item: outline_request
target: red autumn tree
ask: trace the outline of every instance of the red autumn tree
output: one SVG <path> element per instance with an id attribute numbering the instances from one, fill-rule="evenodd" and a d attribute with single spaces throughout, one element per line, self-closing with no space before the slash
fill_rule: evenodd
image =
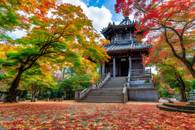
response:
<path id="1" fill-rule="evenodd" d="M 194 24 L 195 26 L 195 2 L 192 0 L 149 0 L 151 1 L 145 0 L 116 0 L 115 10 L 118 13 L 122 12 L 124 16 L 129 16 L 130 14 L 134 15 L 134 18 L 141 22 L 139 23 L 141 24 L 137 24 L 137 31 L 145 31 L 144 35 L 150 34 L 150 38 L 153 40 L 154 39 L 154 35 L 157 36 L 162 36 L 158 34 L 163 34 L 166 42 L 164 42 L 168 45 L 172 52 L 174 57 L 176 57 L 187 69 L 191 74 L 194 79 L 195 77 L 195 55 L 194 51 L 195 37 Z M 157 32 L 152 34 L 149 32 L 155 32 L 153 31 Z"/>

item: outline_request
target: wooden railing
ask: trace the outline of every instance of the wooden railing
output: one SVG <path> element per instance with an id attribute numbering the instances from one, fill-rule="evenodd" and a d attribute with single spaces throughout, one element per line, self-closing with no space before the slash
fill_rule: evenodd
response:
<path id="1" fill-rule="evenodd" d="M 97 89 L 103 87 L 104 84 L 110 79 L 111 75 L 112 74 L 108 73 L 105 78 L 98 83 L 98 84 L 90 86 L 90 87 L 85 89 L 80 92 L 79 91 L 76 97 L 76 99 L 80 100 L 87 96 L 92 89 Z"/>

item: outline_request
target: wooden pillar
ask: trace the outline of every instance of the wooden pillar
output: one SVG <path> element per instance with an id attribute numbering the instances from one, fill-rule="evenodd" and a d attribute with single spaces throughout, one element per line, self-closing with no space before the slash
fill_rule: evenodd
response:
<path id="1" fill-rule="evenodd" d="M 116 60 L 114 56 L 113 59 L 113 77 L 116 77 Z"/>
<path id="2" fill-rule="evenodd" d="M 128 60 L 129 58 L 129 71 L 131 71 L 132 67 L 132 63 L 131 56 L 129 56 Z"/>
<path id="3" fill-rule="evenodd" d="M 128 59 L 129 59 L 129 71 L 131 72 L 128 72 L 128 76 L 130 76 L 131 76 L 132 70 L 132 60 L 130 55 Z M 132 78 L 128 77 L 128 87 L 132 86 L 131 85 L 131 79 Z M 130 75 L 129 75 L 129 74 L 130 74 Z"/>
<path id="4" fill-rule="evenodd" d="M 102 63 L 101 68 L 102 66 L 102 76 L 106 75 L 105 74 L 105 63 Z"/>

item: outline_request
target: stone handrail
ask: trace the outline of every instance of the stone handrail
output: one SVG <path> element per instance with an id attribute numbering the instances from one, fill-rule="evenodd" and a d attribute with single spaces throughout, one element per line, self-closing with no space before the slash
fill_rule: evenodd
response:
<path id="1" fill-rule="evenodd" d="M 96 88 L 99 88 L 103 87 L 104 84 L 110 79 L 111 75 L 109 72 L 104 79 L 98 84 Z"/>
<path id="2" fill-rule="evenodd" d="M 129 69 L 128 74 L 127 86 L 128 85 L 127 87 L 129 87 L 129 85 L 131 78 L 131 69 Z"/>
<path id="3" fill-rule="evenodd" d="M 83 99 L 84 97 L 88 95 L 89 92 L 93 89 L 100 88 L 110 79 L 111 75 L 112 74 L 108 73 L 105 78 L 101 81 L 100 82 L 98 85 L 93 85 L 88 88 L 85 89 L 78 93 L 79 94 L 78 97 L 79 100 Z"/>
<path id="4" fill-rule="evenodd" d="M 124 84 L 123 91 L 122 89 L 123 97 L 123 103 L 126 103 L 128 100 L 128 95 L 127 88 L 127 84 Z"/>
<path id="5" fill-rule="evenodd" d="M 128 94 L 127 90 L 129 89 L 126 89 L 130 86 L 131 74 L 131 69 L 129 68 L 128 74 L 127 81 L 123 86 L 122 95 L 123 93 L 123 103 L 126 103 L 128 100 Z"/>
<path id="6" fill-rule="evenodd" d="M 87 96 L 87 95 L 94 87 L 94 85 L 90 86 L 90 87 L 83 90 L 79 93 L 79 97 L 77 98 L 82 99 L 86 96 Z"/>

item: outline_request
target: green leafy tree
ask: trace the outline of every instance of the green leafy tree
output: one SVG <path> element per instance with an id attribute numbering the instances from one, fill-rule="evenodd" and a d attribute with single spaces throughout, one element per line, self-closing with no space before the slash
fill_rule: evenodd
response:
<path id="1" fill-rule="evenodd" d="M 37 2 L 33 0 L 29 2 L 31 3 L 22 4 L 20 8 L 27 14 L 25 21 L 29 26 L 29 28 L 27 31 L 27 35 L 19 39 L 14 40 L 10 40 L 6 38 L 8 43 L 7 46 L 8 50 L 4 51 L 4 57 L 0 58 L 0 63 L 4 71 L 4 75 L 10 75 L 6 78 L 13 78 L 10 85 L 9 92 L 7 97 L 7 101 L 10 102 L 16 101 L 16 92 L 18 88 L 23 75 L 34 66 L 37 64 L 42 65 L 40 64 L 45 63 L 51 67 L 51 72 L 57 70 L 64 66 L 71 66 L 80 68 L 82 62 L 88 63 L 88 65 L 94 67 L 94 62 L 98 62 L 107 58 L 105 50 L 100 47 L 97 42 L 98 35 L 94 31 L 91 22 L 83 13 L 80 7 L 76 7 L 68 4 L 63 4 L 59 5 L 55 3 L 45 1 L 41 4 L 37 3 Z M 27 7 L 31 5 L 35 5 L 32 9 Z M 31 2 L 34 1 L 35 3 Z M 50 12 L 47 11 L 50 10 Z M 12 72 L 12 74 L 9 73 Z"/>
<path id="2" fill-rule="evenodd" d="M 21 82 L 18 89 L 21 90 L 26 90 L 30 93 L 32 97 L 31 98 L 32 101 L 35 101 L 35 98 L 37 98 L 43 88 L 50 89 L 55 89 L 57 88 L 57 84 L 54 77 L 53 76 L 52 72 L 46 72 L 40 69 L 42 68 L 38 66 L 40 65 L 38 64 L 37 64 L 32 67 L 32 68 L 28 70 L 22 75 Z"/>
<path id="3" fill-rule="evenodd" d="M 186 93 L 187 89 L 187 84 L 186 86 L 185 79 L 183 77 L 183 73 L 180 71 L 179 71 L 173 66 L 169 64 L 159 64 L 158 68 L 159 66 L 159 69 L 160 75 L 163 76 L 163 80 L 162 78 L 161 81 L 167 83 L 171 88 L 175 89 L 179 89 L 181 97 L 182 102 L 183 101 L 187 101 L 187 97 Z"/>

